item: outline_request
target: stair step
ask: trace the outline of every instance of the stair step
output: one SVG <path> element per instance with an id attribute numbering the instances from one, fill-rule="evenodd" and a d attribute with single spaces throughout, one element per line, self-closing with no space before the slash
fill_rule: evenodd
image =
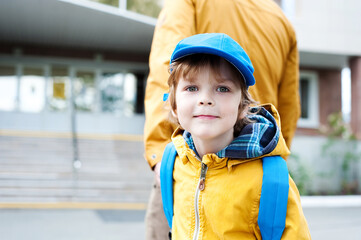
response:
<path id="1" fill-rule="evenodd" d="M 81 168 L 75 172 L 73 168 L 73 152 L 71 139 L 7 136 L 0 136 L 0 202 L 57 202 L 61 201 L 102 202 L 147 202 L 153 179 L 153 175 L 143 156 L 144 147 L 142 142 L 111 140 L 92 140 L 82 139 L 78 140 L 79 148 L 79 158 L 82 164 Z"/>

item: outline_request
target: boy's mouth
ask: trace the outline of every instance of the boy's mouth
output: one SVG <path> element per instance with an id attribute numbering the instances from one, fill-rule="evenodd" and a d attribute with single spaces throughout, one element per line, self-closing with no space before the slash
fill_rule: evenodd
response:
<path id="1" fill-rule="evenodd" d="M 209 120 L 219 118 L 218 116 L 212 115 L 205 115 L 201 114 L 203 115 L 196 115 L 194 116 L 195 118 Z"/>

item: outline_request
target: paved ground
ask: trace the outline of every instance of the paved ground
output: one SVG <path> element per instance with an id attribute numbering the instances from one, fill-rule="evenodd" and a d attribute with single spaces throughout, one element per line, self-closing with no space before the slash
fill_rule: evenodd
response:
<path id="1" fill-rule="evenodd" d="M 144 220 L 145 210 L 112 210 L 56 209 L 0 209 L 0 235 L 2 240 L 50 240 L 135 240 L 144 239 Z M 315 240 L 337 240 L 342 239 L 353 240 L 357 240 L 361 239 L 361 207 L 346 207 L 342 208 L 305 208 L 304 210 L 309 224 L 312 237 Z"/>
<path id="2" fill-rule="evenodd" d="M 361 240 L 361 207 L 350 207 L 342 208 L 336 207 L 338 208 L 304 208 L 304 212 L 308 221 L 311 233 L 312 239 L 317 240 L 321 240 L 325 239 L 330 240 L 342 239 L 353 240 Z"/>
<path id="3" fill-rule="evenodd" d="M 125 210 L 53 210 L 17 209 L 2 209 L 0 212 L 0 235 L 2 240 L 22 240 L 26 239 L 31 240 L 114 240 L 135 240 L 144 239 L 144 210 L 133 210 L 129 211 Z"/>

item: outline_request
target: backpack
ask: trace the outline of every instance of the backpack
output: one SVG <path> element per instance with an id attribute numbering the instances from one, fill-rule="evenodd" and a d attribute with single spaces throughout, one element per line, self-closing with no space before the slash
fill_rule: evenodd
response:
<path id="1" fill-rule="evenodd" d="M 260 202 L 258 219 L 258 223 L 263 240 L 275 240 L 281 239 L 285 226 L 289 187 L 289 178 L 287 164 L 280 156 L 271 156 L 267 157 L 263 157 L 263 176 Z M 173 143 L 171 142 L 166 147 L 163 154 L 160 172 L 161 188 L 161 192 L 164 212 L 168 222 L 169 227 L 172 228 L 173 208 L 173 172 L 174 164 L 177 152 Z"/>

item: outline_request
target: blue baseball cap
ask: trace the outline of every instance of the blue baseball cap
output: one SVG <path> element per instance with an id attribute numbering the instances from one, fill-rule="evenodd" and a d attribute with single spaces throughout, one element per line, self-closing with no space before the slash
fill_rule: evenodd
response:
<path id="1" fill-rule="evenodd" d="M 232 64 L 242 75 L 245 81 L 247 87 L 255 84 L 255 79 L 253 75 L 254 69 L 250 59 L 244 50 L 239 44 L 226 34 L 220 33 L 206 33 L 204 34 L 199 34 L 191 36 L 180 41 L 176 46 L 171 57 L 171 63 L 183 57 L 188 56 L 194 54 L 208 54 L 220 56 Z"/>

